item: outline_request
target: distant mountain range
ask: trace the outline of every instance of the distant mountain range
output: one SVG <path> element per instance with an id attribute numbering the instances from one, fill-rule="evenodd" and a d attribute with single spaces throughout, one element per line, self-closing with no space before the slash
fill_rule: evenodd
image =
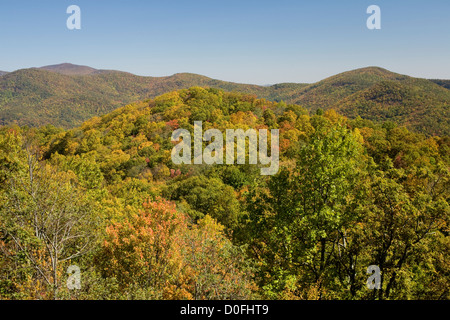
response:
<path id="1" fill-rule="evenodd" d="M 376 67 L 364 68 L 342 73 L 312 84 L 287 83 L 263 86 L 236 83 L 217 80 L 200 75 L 187 73 L 181 73 L 165 77 L 144 77 L 125 72 L 110 70 L 99 70 L 89 67 L 65 63 L 41 68 L 23 69 L 7 73 L 0 72 L 0 125 L 15 123 L 21 125 L 38 126 L 48 124 L 69 128 L 77 126 L 91 117 L 107 113 L 120 106 L 131 102 L 155 97 L 166 92 L 194 86 L 211 87 L 226 90 L 254 94 L 260 98 L 276 101 L 282 100 L 289 104 L 300 104 L 313 112 L 320 108 L 325 110 L 332 108 L 349 117 L 360 117 L 375 120 L 390 120 L 427 134 L 450 135 L 449 115 L 450 105 L 450 80 L 430 80 L 410 77 Z"/>

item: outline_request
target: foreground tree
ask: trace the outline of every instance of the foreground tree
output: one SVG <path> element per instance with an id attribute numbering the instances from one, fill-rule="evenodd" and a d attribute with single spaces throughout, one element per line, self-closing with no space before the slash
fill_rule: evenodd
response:
<path id="1" fill-rule="evenodd" d="M 91 209 L 88 203 L 76 185 L 76 178 L 70 174 L 60 172 L 46 164 L 39 162 L 37 150 L 25 143 L 22 149 L 20 145 L 21 138 L 17 137 L 15 149 L 17 159 L 16 166 L 12 167 L 5 162 L 2 169 L 6 176 L 4 188 L 0 194 L 0 231 L 2 236 L 1 251 L 1 258 L 8 267 L 7 273 L 13 273 L 16 281 L 12 287 L 18 288 L 22 286 L 25 281 L 42 288 L 41 296 L 29 296 L 29 298 L 58 298 L 58 290 L 62 285 L 61 281 L 64 271 L 62 267 L 74 259 L 84 254 L 89 250 L 93 240 L 92 233 L 89 229 L 92 220 Z M 9 151 L 4 147 L 3 151 L 6 155 Z"/>
<path id="2" fill-rule="evenodd" d="M 240 250 L 234 246 L 223 234 L 223 227 L 208 216 L 199 221 L 199 225 L 191 225 L 187 222 L 185 214 L 177 211 L 175 205 L 165 200 L 160 199 L 154 202 L 148 202 L 144 204 L 144 209 L 139 214 L 135 214 L 125 221 L 115 223 L 107 228 L 105 241 L 97 258 L 103 277 L 117 279 L 120 287 L 120 295 L 130 299 L 141 298 L 162 299 L 226 299 L 249 298 L 253 288 L 250 279 L 251 274 Z"/>
<path id="3" fill-rule="evenodd" d="M 365 230 L 361 240 L 368 255 L 368 263 L 379 266 L 381 273 L 381 289 L 372 293 L 372 298 L 385 299 L 393 298 L 402 299 L 409 299 L 420 281 L 428 281 L 423 278 L 418 282 L 418 276 L 442 262 L 430 249 L 434 247 L 445 247 L 448 239 L 448 228 L 450 216 L 450 207 L 442 195 L 434 196 L 431 188 L 424 192 L 417 190 L 411 195 L 397 181 L 405 178 L 403 170 L 394 169 L 388 161 L 388 167 L 383 171 L 371 169 L 371 181 L 369 197 L 370 201 L 365 208 Z M 437 296 L 448 295 L 448 290 L 441 291 Z M 442 273 L 448 273 L 448 269 Z"/>
<path id="4" fill-rule="evenodd" d="M 301 148 L 296 167 L 290 170 L 285 168 L 269 182 L 267 192 L 259 195 L 255 193 L 250 195 L 249 226 L 256 238 L 253 249 L 256 254 L 263 257 L 263 270 L 268 283 L 262 284 L 270 297 L 276 297 L 282 291 L 289 296 L 309 298 L 307 292 L 312 291 L 317 298 L 323 296 L 326 287 L 330 288 L 335 276 L 335 269 L 331 266 L 334 251 L 345 236 L 345 230 L 357 220 L 358 216 L 352 209 L 357 199 L 353 190 L 357 189 L 363 164 L 362 148 L 358 140 L 358 133 L 353 133 L 346 128 L 344 123 L 330 125 L 325 118 L 315 116 L 315 132 L 308 143 Z"/>

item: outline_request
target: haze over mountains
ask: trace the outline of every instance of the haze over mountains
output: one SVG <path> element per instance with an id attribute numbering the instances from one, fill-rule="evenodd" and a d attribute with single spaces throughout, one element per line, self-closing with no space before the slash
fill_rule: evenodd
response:
<path id="1" fill-rule="evenodd" d="M 48 124 L 68 128 L 75 127 L 91 117 L 107 113 L 118 107 L 134 101 L 148 99 L 170 91 L 196 86 L 209 87 L 252 94 L 260 98 L 276 101 L 284 101 L 289 104 L 299 104 L 313 112 L 320 108 L 325 110 L 332 108 L 345 115 L 353 118 L 359 116 L 366 119 L 383 121 L 390 120 L 409 127 L 414 130 L 428 134 L 450 135 L 449 111 L 450 107 L 450 80 L 430 80 L 410 77 L 376 67 L 363 68 L 342 73 L 312 84 L 287 83 L 263 86 L 222 81 L 191 73 L 181 73 L 165 77 L 150 77 L 138 76 L 125 72 L 110 70 L 99 70 L 89 67 L 65 63 L 38 68 L 23 69 L 7 73 L 0 73 L 0 125 L 15 123 L 21 125 L 38 126 Z"/>

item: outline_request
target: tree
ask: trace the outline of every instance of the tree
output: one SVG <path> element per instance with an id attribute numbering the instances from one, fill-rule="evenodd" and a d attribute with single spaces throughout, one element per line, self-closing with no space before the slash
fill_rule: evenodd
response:
<path id="1" fill-rule="evenodd" d="M 223 225 L 229 230 L 233 230 L 237 227 L 238 219 L 240 214 L 239 210 L 239 206 L 234 189 L 230 186 L 225 184 L 218 178 L 211 178 L 209 179 L 202 175 L 188 178 L 177 182 L 169 186 L 163 194 L 172 200 L 184 201 L 194 210 L 201 214 L 196 216 L 209 215 Z"/>
<path id="2" fill-rule="evenodd" d="M 185 262 L 185 269 L 188 275 L 190 285 L 189 290 L 194 300 L 212 300 L 210 299 L 229 300 L 248 299 L 252 297 L 253 292 L 256 287 L 252 279 L 253 274 L 251 266 L 246 259 L 246 255 L 243 249 L 233 245 L 231 241 L 224 236 L 224 227 L 216 222 L 214 219 L 207 215 L 192 227 L 186 238 L 186 251 L 183 255 Z"/>
<path id="3" fill-rule="evenodd" d="M 183 236 L 187 228 L 185 216 L 176 211 L 174 204 L 162 199 L 156 202 L 147 201 L 144 205 L 144 209 L 137 214 L 133 214 L 130 218 L 122 222 L 115 222 L 107 228 L 105 240 L 102 245 L 102 249 L 96 260 L 104 277 L 117 279 L 121 289 L 128 297 L 133 297 L 133 290 L 140 289 L 145 298 L 161 299 L 168 296 L 166 290 L 170 285 L 178 283 L 182 269 L 181 250 L 183 243 Z M 177 291 L 171 292 L 171 296 L 183 296 L 183 288 Z"/>
<path id="4" fill-rule="evenodd" d="M 381 289 L 373 293 L 372 298 L 387 299 L 391 298 L 408 299 L 417 284 L 414 280 L 414 273 L 420 274 L 431 267 L 422 265 L 417 260 L 428 261 L 432 266 L 436 263 L 429 261 L 428 255 L 435 256 L 429 249 L 435 247 L 446 247 L 445 232 L 448 228 L 450 213 L 450 207 L 441 195 L 433 200 L 431 189 L 430 193 L 417 190 L 413 197 L 395 180 L 404 178 L 403 170 L 395 169 L 390 162 L 390 167 L 383 172 L 374 168 L 370 169 L 371 175 L 370 195 L 371 203 L 367 206 L 365 214 L 365 230 L 364 235 L 361 239 L 370 254 L 368 263 L 378 265 L 381 271 Z M 422 278 L 421 281 L 429 281 Z M 442 263 L 436 260 L 437 264 Z"/>
<path id="5" fill-rule="evenodd" d="M 302 296 L 302 286 L 305 291 L 317 288 L 321 297 L 323 288 L 332 286 L 335 270 L 332 265 L 333 254 L 341 241 L 345 242 L 345 231 L 358 217 L 352 209 L 357 197 L 356 192 L 361 170 L 364 165 L 361 146 L 358 134 L 349 131 L 342 122 L 332 126 L 322 121 L 317 121 L 316 129 L 309 142 L 301 148 L 295 169 L 285 168 L 270 180 L 267 191 L 259 194 L 254 192 L 249 195 L 250 205 L 248 209 L 250 230 L 258 230 L 261 238 L 255 242 L 254 252 L 264 259 L 263 272 L 267 278 L 261 285 L 265 287 L 269 296 L 279 294 L 286 291 L 296 291 L 298 296 Z"/>
<path id="6" fill-rule="evenodd" d="M 114 223 L 106 229 L 106 238 L 96 260 L 105 279 L 117 279 L 122 294 L 129 298 L 178 299 L 230 299 L 249 298 L 254 287 L 251 278 L 251 273 L 242 250 L 234 246 L 223 234 L 223 227 L 208 216 L 193 225 L 189 224 L 184 213 L 177 211 L 175 205 L 163 199 L 144 203 L 144 209 L 123 222 Z"/>
<path id="7" fill-rule="evenodd" d="M 1 193 L 0 216 L 1 231 L 4 241 L 8 241 L 14 249 L 12 253 L 3 258 L 10 259 L 23 266 L 28 265 L 33 269 L 32 278 L 36 281 L 42 281 L 52 289 L 52 298 L 57 299 L 61 281 L 62 265 L 86 253 L 93 242 L 93 232 L 88 229 L 92 222 L 91 209 L 89 203 L 77 188 L 74 180 L 74 176 L 63 172 L 59 172 L 54 168 L 38 161 L 38 156 L 31 146 L 25 144 L 25 148 L 20 151 L 21 158 L 20 166 L 13 172 L 9 172 L 5 190 Z"/>

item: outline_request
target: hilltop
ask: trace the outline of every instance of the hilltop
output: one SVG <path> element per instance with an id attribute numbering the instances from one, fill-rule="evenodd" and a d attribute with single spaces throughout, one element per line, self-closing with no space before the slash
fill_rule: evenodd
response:
<path id="1" fill-rule="evenodd" d="M 58 73 L 65 75 L 86 75 L 98 72 L 98 70 L 87 66 L 76 65 L 68 63 L 61 63 L 63 64 L 52 65 L 40 67 L 39 69 L 44 70 L 50 71 Z"/>
<path id="2" fill-rule="evenodd" d="M 308 86 L 293 95 L 289 101 L 303 106 L 309 110 L 314 111 L 320 108 L 325 109 L 334 109 L 351 118 L 359 116 L 366 119 L 381 121 L 393 121 L 411 128 L 417 131 L 432 134 L 449 134 L 450 123 L 449 122 L 450 90 L 445 87 L 447 81 L 441 81 L 439 85 L 433 81 L 401 75 L 378 67 L 370 67 L 342 73 L 323 80 Z"/>
<path id="3" fill-rule="evenodd" d="M 399 74 L 377 67 L 370 67 L 344 72 L 312 84 L 285 83 L 268 86 L 263 86 L 222 81 L 191 73 L 179 73 L 165 77 L 147 77 L 134 75 L 130 73 L 112 70 L 100 70 L 85 66 L 79 66 L 65 63 L 58 65 L 19 70 L 5 74 L 0 79 L 0 125 L 15 123 L 22 125 L 37 126 L 48 124 L 70 128 L 77 126 L 91 117 L 105 114 L 123 105 L 136 101 L 150 99 L 167 92 L 197 86 L 214 88 L 251 94 L 273 101 L 283 101 L 289 104 L 298 104 L 313 112 L 320 108 L 326 110 L 332 108 L 347 116 L 354 118 L 359 117 L 380 121 L 390 120 L 427 134 L 450 135 L 448 119 L 450 100 L 450 81 L 421 79 Z"/>

